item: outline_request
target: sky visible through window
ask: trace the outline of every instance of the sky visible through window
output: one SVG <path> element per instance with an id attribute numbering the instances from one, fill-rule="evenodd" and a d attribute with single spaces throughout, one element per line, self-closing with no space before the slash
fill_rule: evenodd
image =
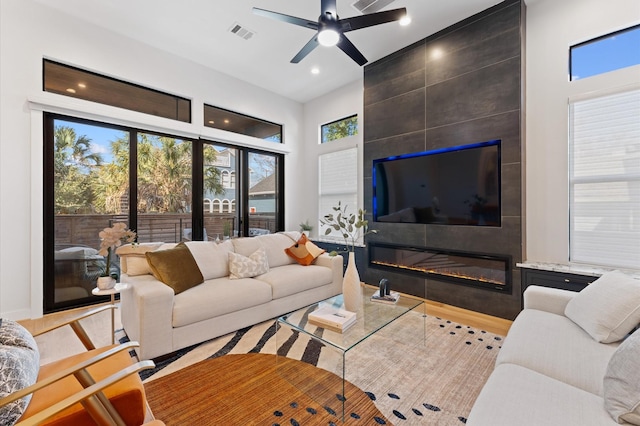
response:
<path id="1" fill-rule="evenodd" d="M 55 125 L 69 127 L 75 131 L 77 138 L 84 136 L 90 139 L 91 143 L 88 154 L 93 153 L 100 155 L 103 164 L 111 163 L 113 159 L 111 148 L 111 142 L 127 137 L 127 132 L 116 129 L 94 125 L 62 120 L 55 120 Z M 266 160 L 260 161 L 261 158 L 271 158 L 271 156 L 252 155 L 249 159 L 250 169 L 255 172 L 251 174 L 251 179 L 255 178 L 259 180 L 272 173 L 275 166 Z M 221 151 L 227 148 L 221 146 L 213 146 L 217 151 Z M 257 182 L 251 182 L 252 185 Z"/>
<path id="2" fill-rule="evenodd" d="M 571 80 L 577 80 L 619 69 L 628 67 L 640 64 L 640 26 L 636 26 L 626 30 L 589 42 L 571 47 L 570 51 L 571 57 L 571 68 L 570 72 Z"/>

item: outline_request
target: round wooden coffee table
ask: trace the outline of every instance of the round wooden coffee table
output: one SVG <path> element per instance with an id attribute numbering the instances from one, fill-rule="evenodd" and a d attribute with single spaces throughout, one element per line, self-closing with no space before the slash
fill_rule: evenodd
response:
<path id="1" fill-rule="evenodd" d="M 239 355 L 227 355 L 202 361 L 163 377 L 144 383 L 150 408 L 157 419 L 164 421 L 167 426 L 191 424 L 204 425 L 322 425 L 342 424 L 344 419 L 340 415 L 342 395 L 335 393 L 335 383 L 342 383 L 342 379 L 332 373 L 303 362 L 267 354 L 243 354 Z M 353 384 L 345 382 L 345 394 L 349 402 L 344 424 L 391 424 L 378 410 L 368 396 Z M 295 376 L 295 385 L 291 383 Z"/>

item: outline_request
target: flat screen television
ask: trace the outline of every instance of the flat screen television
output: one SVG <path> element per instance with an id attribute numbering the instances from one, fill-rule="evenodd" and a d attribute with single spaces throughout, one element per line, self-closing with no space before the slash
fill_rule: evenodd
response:
<path id="1" fill-rule="evenodd" d="M 501 140 L 494 140 L 485 142 L 415 153 L 406 154 L 373 160 L 373 220 L 379 222 L 482 226 L 492 226 L 499 227 L 501 223 L 501 175 Z"/>

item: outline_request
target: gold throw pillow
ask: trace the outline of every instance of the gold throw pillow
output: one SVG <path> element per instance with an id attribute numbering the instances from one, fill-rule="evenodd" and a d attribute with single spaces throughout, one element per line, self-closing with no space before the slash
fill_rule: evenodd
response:
<path id="1" fill-rule="evenodd" d="M 200 284 L 204 281 L 202 274 L 194 258 L 189 249 L 185 244 L 181 242 L 176 247 L 171 249 L 154 251 L 145 253 L 150 268 L 153 274 L 156 278 L 170 287 L 178 294 Z"/>

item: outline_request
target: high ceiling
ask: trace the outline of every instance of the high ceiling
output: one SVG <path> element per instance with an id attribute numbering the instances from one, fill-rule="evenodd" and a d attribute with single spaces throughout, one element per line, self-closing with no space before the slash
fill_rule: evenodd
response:
<path id="1" fill-rule="evenodd" d="M 297 65 L 289 62 L 315 33 L 311 30 L 252 14 L 253 6 L 315 21 L 320 13 L 320 0 L 235 0 L 226 2 L 210 0 L 135 0 L 126 2 L 121 0 L 36 0 L 42 4 L 102 27 L 240 79 L 299 102 L 307 102 L 357 79 L 364 70 L 336 47 L 319 47 Z M 382 10 L 406 7 L 413 23 L 404 28 L 394 22 L 346 33 L 348 37 L 371 63 L 389 54 L 426 37 L 450 25 L 496 4 L 502 0 L 367 0 L 375 6 L 376 1 L 387 5 Z M 354 5 L 364 0 L 337 0 L 339 18 L 361 15 Z M 254 33 L 248 40 L 230 31 L 237 25 Z M 310 72 L 316 66 L 320 72 L 315 75 Z"/>

